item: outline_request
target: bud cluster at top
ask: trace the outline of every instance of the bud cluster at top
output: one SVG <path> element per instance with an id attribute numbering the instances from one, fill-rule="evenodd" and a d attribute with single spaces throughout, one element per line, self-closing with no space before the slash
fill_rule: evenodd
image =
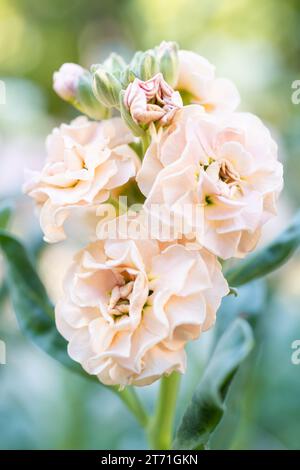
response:
<path id="1" fill-rule="evenodd" d="M 150 122 L 159 120 L 161 126 L 169 123 L 174 113 L 182 104 L 179 93 L 173 91 L 178 79 L 178 45 L 173 42 L 162 42 L 159 46 L 144 52 L 138 51 L 127 65 L 122 57 L 114 53 L 109 56 L 103 63 L 92 65 L 91 71 L 86 70 L 76 64 L 65 64 L 53 76 L 54 89 L 59 96 L 93 119 L 99 120 L 109 116 L 113 108 L 118 109 L 127 124 L 135 135 L 139 136 L 143 134 Z M 129 103 L 133 103 L 132 110 Z"/>

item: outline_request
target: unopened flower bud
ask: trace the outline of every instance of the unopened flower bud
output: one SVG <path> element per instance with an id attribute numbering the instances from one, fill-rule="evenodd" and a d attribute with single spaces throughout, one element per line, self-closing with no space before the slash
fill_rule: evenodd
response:
<path id="1" fill-rule="evenodd" d="M 140 78 L 140 67 L 142 59 L 144 55 L 145 54 L 141 51 L 139 51 L 135 53 L 135 54 L 129 65 L 130 70 L 134 73 L 135 76 Z"/>
<path id="2" fill-rule="evenodd" d="M 119 106 L 119 94 L 122 88 L 119 80 L 111 73 L 107 71 L 105 67 L 99 66 L 94 73 L 93 78 L 93 88 L 95 95 L 100 102 L 105 106 L 109 108 L 115 107 L 118 108 Z"/>
<path id="3" fill-rule="evenodd" d="M 92 78 L 90 73 L 79 65 L 71 63 L 67 63 L 62 65 L 59 71 L 55 72 L 53 78 L 53 88 L 60 97 L 71 104 L 92 119 L 100 120 L 108 116 L 108 111 L 104 106 L 99 103 L 94 95 L 92 88 Z"/>
<path id="4" fill-rule="evenodd" d="M 144 81 L 148 80 L 155 76 L 159 71 L 159 65 L 157 59 L 153 51 L 147 51 L 142 55 L 139 67 L 139 77 Z"/>
<path id="5" fill-rule="evenodd" d="M 109 115 L 109 110 L 98 101 L 95 96 L 93 91 L 92 84 L 92 76 L 90 72 L 86 71 L 79 79 L 77 88 L 76 93 L 76 101 L 73 105 L 85 114 L 91 118 L 97 120 L 101 120 L 107 118 Z"/>
<path id="6" fill-rule="evenodd" d="M 177 84 L 179 72 L 178 45 L 174 42 L 167 42 L 163 41 L 157 49 L 157 54 L 159 62 L 159 71 L 163 74 L 164 78 L 170 86 L 175 87 Z"/>
<path id="7" fill-rule="evenodd" d="M 127 66 L 123 71 L 121 75 L 121 81 L 123 88 L 128 88 L 126 87 L 130 84 L 129 83 L 133 82 L 136 77 L 136 76 L 129 66 Z"/>
<path id="8" fill-rule="evenodd" d="M 126 93 L 123 89 L 120 93 L 120 110 L 122 118 L 125 123 L 135 136 L 140 137 L 144 136 L 145 134 L 145 130 L 141 127 L 134 121 L 128 108 L 125 104 L 125 93 Z"/>
<path id="9" fill-rule="evenodd" d="M 126 63 L 125 62 L 121 56 L 115 53 L 111 53 L 108 58 L 104 61 L 103 66 L 106 70 L 119 77 L 126 67 Z"/>
<path id="10" fill-rule="evenodd" d="M 76 64 L 72 63 L 66 63 L 61 66 L 59 70 L 54 73 L 53 78 L 53 87 L 56 93 L 64 100 L 72 103 L 75 98 L 79 79 L 86 71 L 80 66 Z"/>
<path id="11" fill-rule="evenodd" d="M 134 82 L 129 84 L 124 95 L 124 103 L 134 122 L 139 125 L 147 125 L 158 120 L 160 125 L 168 125 L 172 120 L 176 111 L 183 105 L 179 92 L 175 92 L 165 81 L 161 73 L 158 73 L 151 79 L 147 81 L 142 81 L 136 78 Z"/>

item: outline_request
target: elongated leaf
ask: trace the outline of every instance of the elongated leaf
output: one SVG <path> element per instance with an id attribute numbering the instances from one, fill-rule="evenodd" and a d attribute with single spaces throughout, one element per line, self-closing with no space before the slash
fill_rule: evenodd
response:
<path id="1" fill-rule="evenodd" d="M 240 286 L 260 277 L 264 276 L 275 270 L 288 260 L 299 246 L 300 244 L 300 212 L 298 212 L 289 227 L 284 231 L 271 243 L 261 250 L 249 256 L 244 260 L 240 262 L 234 267 L 225 272 L 225 275 L 230 286 Z"/>
<path id="2" fill-rule="evenodd" d="M 77 372 L 87 375 L 78 364 L 71 360 L 67 353 L 67 343 L 64 339 L 58 332 L 55 326 L 53 315 L 53 307 L 49 299 L 45 289 L 38 276 L 24 247 L 16 238 L 4 231 L 0 229 L 0 246 L 5 257 L 7 269 L 6 278 L 9 292 L 21 331 L 40 348 L 66 366 Z"/>
<path id="3" fill-rule="evenodd" d="M 12 212 L 12 205 L 7 201 L 5 200 L 0 202 L 0 229 L 5 229 L 7 226 L 10 220 Z M 1 278 L 0 293 L 0 307 L 6 298 L 7 290 L 5 284 L 5 283 Z M 0 312 L 1 314 L 1 309 Z"/>
<path id="4" fill-rule="evenodd" d="M 235 319 L 241 317 L 247 320 L 253 326 L 258 315 L 262 314 L 264 311 L 267 298 L 267 294 L 266 283 L 264 279 L 259 279 L 242 286 L 237 289 L 237 296 L 230 295 L 223 298 L 220 308 L 218 310 L 216 323 L 214 327 L 214 337 L 217 342 L 219 339 L 229 326 Z"/>
<path id="5" fill-rule="evenodd" d="M 0 229 L 5 229 L 7 226 L 11 217 L 12 213 L 13 207 L 11 203 L 5 200 L 0 202 Z"/>
<path id="6" fill-rule="evenodd" d="M 88 374 L 83 370 L 79 364 L 75 362 L 68 356 L 67 349 L 67 342 L 58 332 L 55 324 L 53 307 L 49 299 L 45 289 L 35 270 L 28 254 L 21 242 L 4 230 L 0 230 L 0 246 L 6 259 L 7 271 L 7 283 L 9 292 L 20 328 L 23 333 L 27 337 L 42 350 L 71 370 L 98 384 L 103 386 L 96 377 Z M 147 416 L 134 390 L 130 386 L 120 392 L 117 387 L 107 387 L 113 392 L 117 394 L 140 423 L 144 426 L 147 421 Z"/>
<path id="7" fill-rule="evenodd" d="M 173 448 L 178 449 L 203 449 L 208 442 L 212 432 L 220 421 L 225 410 L 225 405 L 224 403 L 229 386 L 240 364 L 247 356 L 253 345 L 253 337 L 251 328 L 245 320 L 237 319 L 222 336 L 204 372 L 202 379 L 193 396 L 191 402 L 188 406 L 180 424 L 174 442 Z"/>

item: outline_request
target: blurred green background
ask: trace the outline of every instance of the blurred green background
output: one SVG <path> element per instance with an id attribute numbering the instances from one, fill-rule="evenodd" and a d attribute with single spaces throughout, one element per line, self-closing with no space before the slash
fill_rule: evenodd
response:
<path id="1" fill-rule="evenodd" d="M 37 255 L 38 269 L 54 302 L 60 294 L 62 276 L 74 252 L 82 242 L 80 230 L 73 241 L 41 248 L 41 235 L 31 202 L 21 192 L 24 168 L 40 167 L 44 157 L 44 139 L 54 126 L 75 116 L 76 112 L 58 98 L 52 90 L 52 74 L 63 62 L 77 62 L 86 67 L 103 60 L 112 50 L 129 59 L 135 50 L 152 47 L 163 40 L 175 40 L 183 47 L 204 55 L 217 66 L 217 75 L 234 79 L 241 93 L 241 109 L 256 113 L 268 124 L 279 145 L 280 158 L 285 165 L 285 189 L 280 201 L 278 218 L 266 226 L 262 242 L 269 240 L 284 227 L 300 203 L 300 105 L 291 104 L 292 81 L 300 78 L 300 6 L 298 0 L 227 0 L 107 0 L 0 0 L 0 77 L 6 84 L 6 105 L 0 105 L 0 199 L 9 197 L 14 201 L 16 209 L 12 228 Z M 239 371 L 228 398 L 228 412 L 212 438 L 211 448 L 256 449 L 300 449 L 300 367 L 291 363 L 291 341 L 300 338 L 300 258 L 296 255 L 286 266 L 263 282 L 258 282 L 240 289 L 238 298 L 226 298 L 219 313 L 216 328 L 189 347 L 189 362 L 187 374 L 183 378 L 177 420 L 184 408 L 208 358 L 215 338 L 234 315 L 245 315 L 254 327 L 256 343 L 255 349 Z M 7 344 L 7 365 L 0 365 L 0 449 L 132 449 L 145 448 L 146 442 L 136 423 L 114 395 L 100 387 L 73 375 L 33 346 L 21 335 L 8 301 L 0 289 L 0 338 Z M 140 394 L 151 410 L 157 385 L 140 390 Z M 4 269 L 0 261 L 0 284 Z"/>

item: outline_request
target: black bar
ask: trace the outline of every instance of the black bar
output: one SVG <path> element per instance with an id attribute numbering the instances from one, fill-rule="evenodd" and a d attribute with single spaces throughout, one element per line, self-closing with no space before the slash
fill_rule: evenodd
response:
<path id="1" fill-rule="evenodd" d="M 206 462 L 231 462 L 248 463 L 249 460 L 254 460 L 261 464 L 265 463 L 269 464 L 276 459 L 276 464 L 281 463 L 285 465 L 289 462 L 299 463 L 299 451 L 219 451 L 212 450 L 204 451 L 158 451 L 134 450 L 130 451 L 100 450 L 85 451 L 29 450 L 4 450 L 0 452 L 0 464 L 10 463 L 21 464 L 36 462 L 48 465 L 52 463 L 69 464 L 73 462 L 77 465 L 84 464 L 84 470 L 89 463 L 95 464 L 100 467 L 116 467 L 116 465 L 120 465 L 126 468 L 136 468 L 140 465 L 165 465 L 169 466 L 180 465 L 200 465 Z"/>

